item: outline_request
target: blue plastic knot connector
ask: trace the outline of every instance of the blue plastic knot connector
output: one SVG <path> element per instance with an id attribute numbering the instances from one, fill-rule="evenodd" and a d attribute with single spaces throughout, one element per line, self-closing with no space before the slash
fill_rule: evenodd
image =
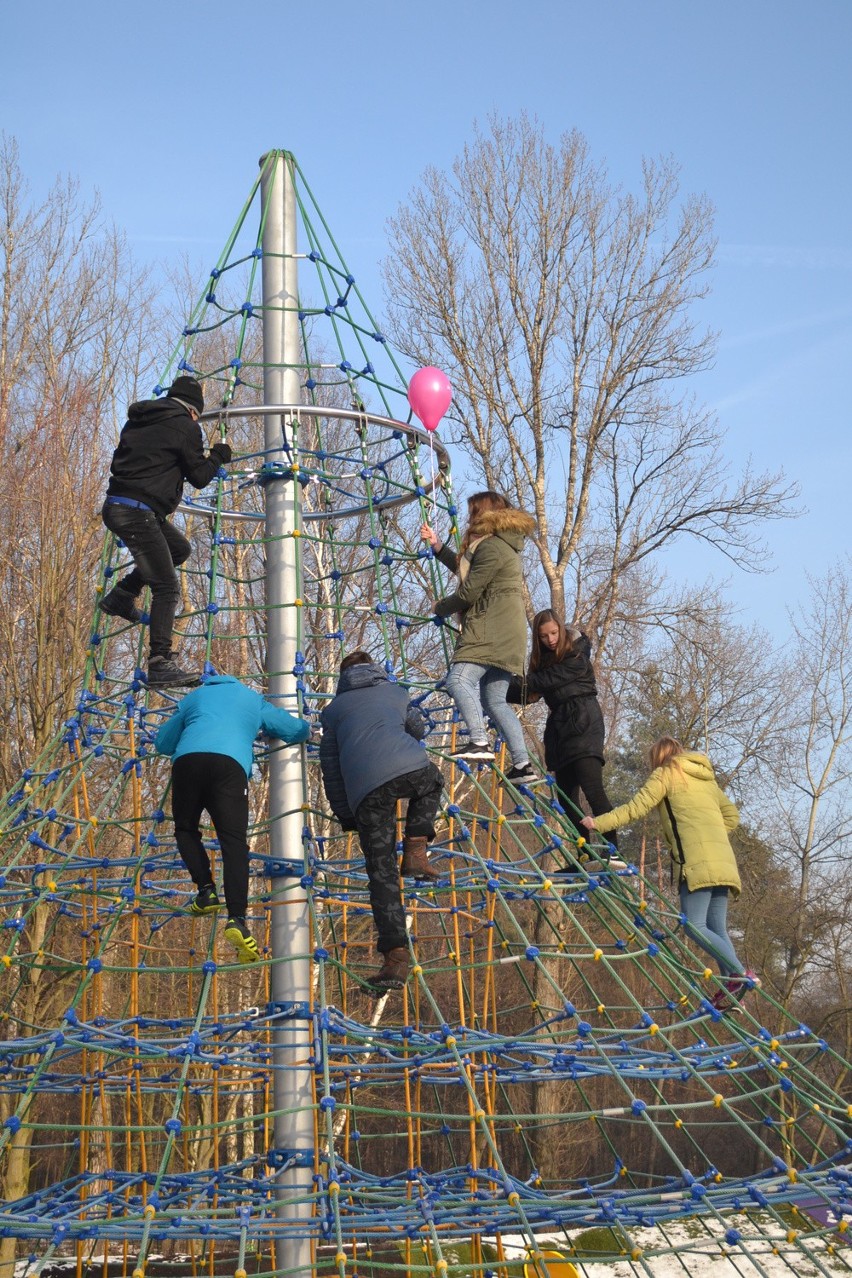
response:
<path id="1" fill-rule="evenodd" d="M 633 1115 L 638 1116 L 645 1112 L 647 1107 L 644 1101 L 637 1099 L 632 1102 L 631 1107 L 631 1111 Z"/>
<path id="2" fill-rule="evenodd" d="M 170 1118 L 164 1125 L 165 1131 L 176 1136 L 179 1135 L 182 1129 L 182 1125 L 180 1120 L 176 1118 Z"/>

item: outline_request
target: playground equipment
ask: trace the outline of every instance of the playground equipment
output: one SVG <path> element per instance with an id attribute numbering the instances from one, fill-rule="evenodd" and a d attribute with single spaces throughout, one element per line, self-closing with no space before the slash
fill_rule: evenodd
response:
<path id="1" fill-rule="evenodd" d="M 656 884 L 589 852 L 551 778 L 534 788 L 506 785 L 500 766 L 448 761 L 457 728 L 449 699 L 433 686 L 446 669 L 452 635 L 432 620 L 429 600 L 444 592 L 441 570 L 416 533 L 426 515 L 452 528 L 456 514 L 447 453 L 429 425 L 412 424 L 403 372 L 367 309 L 291 154 L 275 150 L 262 159 L 260 176 L 192 314 L 158 392 L 178 370 L 204 379 L 209 428 L 226 431 L 238 461 L 184 509 L 197 551 L 183 572 L 182 659 L 241 675 L 294 713 L 319 714 L 345 650 L 368 645 L 411 690 L 431 722 L 427 743 L 447 780 L 446 802 L 432 855 L 443 876 L 437 884 L 404 886 L 415 965 L 407 988 L 376 1003 L 363 982 L 375 965 L 365 875 L 357 843 L 326 818 L 314 750 L 260 752 L 254 793 L 252 928 L 264 940 L 263 961 L 250 970 L 236 966 L 215 922 L 187 917 L 190 889 L 168 823 L 168 766 L 153 753 L 152 737 L 177 698 L 145 690 L 145 631 L 97 614 L 76 710 L 5 802 L 0 855 L 2 966 L 0 1261 L 17 1245 L 31 1275 L 72 1257 L 79 1270 L 143 1275 L 156 1264 L 233 1274 L 471 1274 L 562 1278 L 608 1259 L 646 1275 L 682 1256 L 684 1221 L 694 1248 L 730 1257 L 733 1272 L 852 1272 L 848 1245 L 852 1108 L 836 1091 L 846 1067 L 826 1043 L 754 990 L 739 1015 L 722 1015 L 709 1003 L 718 981 L 686 943 L 678 910 Z M 114 576 L 122 548 L 106 542 L 103 581 Z"/>

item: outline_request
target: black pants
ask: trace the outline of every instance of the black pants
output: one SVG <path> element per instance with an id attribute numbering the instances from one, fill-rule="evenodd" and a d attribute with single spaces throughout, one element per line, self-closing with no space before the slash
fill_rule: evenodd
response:
<path id="1" fill-rule="evenodd" d="M 105 502 L 102 511 L 102 518 L 107 528 L 124 543 L 133 558 L 136 567 L 116 585 L 136 597 L 146 584 L 151 590 L 150 637 L 150 656 L 171 658 L 171 642 L 175 616 L 180 595 L 175 567 L 185 562 L 191 554 L 191 543 L 165 519 L 151 511 Z"/>
<path id="2" fill-rule="evenodd" d="M 434 819 L 440 802 L 443 783 L 442 775 L 436 766 L 430 762 L 424 767 L 400 776 L 376 788 L 361 801 L 355 814 L 360 842 L 365 857 L 373 917 L 378 934 L 377 949 L 381 954 L 408 944 L 396 851 L 396 804 L 399 799 L 409 799 L 404 828 L 406 836 L 434 838 Z"/>
<path id="3" fill-rule="evenodd" d="M 202 841 L 199 824 L 202 811 L 206 809 L 213 823 L 221 848 L 226 906 L 230 917 L 245 917 L 248 897 L 248 779 L 242 766 L 231 756 L 205 752 L 182 755 L 174 761 L 172 771 L 172 807 L 178 851 L 196 886 L 200 888 L 212 881 L 211 865 Z"/>
<path id="4" fill-rule="evenodd" d="M 608 797 L 603 782 L 603 765 L 597 757 L 581 757 L 553 771 L 558 786 L 575 807 L 579 807 L 581 789 L 590 807 L 593 815 L 597 816 L 611 811 L 613 806 Z M 616 847 L 618 846 L 617 835 L 614 831 L 604 837 Z"/>

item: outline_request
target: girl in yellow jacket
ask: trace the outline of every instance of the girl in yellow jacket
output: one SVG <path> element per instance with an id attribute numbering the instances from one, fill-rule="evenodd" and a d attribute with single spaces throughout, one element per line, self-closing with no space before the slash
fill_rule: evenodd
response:
<path id="1" fill-rule="evenodd" d="M 729 890 L 739 895 L 741 883 L 728 833 L 739 825 L 738 810 L 717 785 L 712 766 L 705 754 L 685 751 L 678 740 L 663 736 L 650 748 L 649 761 L 653 771 L 645 784 L 630 801 L 598 817 L 585 817 L 582 823 L 587 829 L 606 833 L 638 820 L 656 807 L 678 877 L 678 888 L 687 931 L 699 945 L 716 959 L 727 986 L 713 997 L 714 1006 L 725 1007 L 729 994 L 740 999 L 748 989 L 760 984 L 754 973 L 745 969 L 735 951 L 727 931 L 727 911 Z"/>

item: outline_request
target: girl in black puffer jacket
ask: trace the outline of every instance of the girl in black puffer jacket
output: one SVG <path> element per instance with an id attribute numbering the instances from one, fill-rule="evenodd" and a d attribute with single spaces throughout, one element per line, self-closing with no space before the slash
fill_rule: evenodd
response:
<path id="1" fill-rule="evenodd" d="M 578 809 L 581 789 L 595 817 L 613 809 L 602 780 L 604 736 L 604 723 L 598 700 L 590 643 L 586 635 L 575 629 L 569 631 L 551 609 L 538 612 L 533 621 L 533 642 L 528 673 L 524 679 L 514 678 L 509 686 L 509 702 L 524 704 L 543 698 L 549 710 L 544 733 L 545 763 L 554 775 L 558 787 Z"/>

